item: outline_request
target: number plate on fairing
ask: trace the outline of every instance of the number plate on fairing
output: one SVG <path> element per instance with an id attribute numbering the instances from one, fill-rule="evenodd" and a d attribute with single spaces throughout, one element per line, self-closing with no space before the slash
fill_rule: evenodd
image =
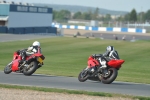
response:
<path id="1" fill-rule="evenodd" d="M 37 60 L 38 60 L 42 65 L 43 61 L 39 56 Z"/>

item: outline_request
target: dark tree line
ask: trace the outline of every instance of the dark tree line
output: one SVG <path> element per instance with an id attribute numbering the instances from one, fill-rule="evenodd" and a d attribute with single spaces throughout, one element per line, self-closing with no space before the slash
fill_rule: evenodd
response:
<path id="1" fill-rule="evenodd" d="M 56 20 L 66 20 L 66 21 L 70 19 L 77 19 L 88 20 L 92 20 L 107 21 L 111 21 L 115 19 L 112 19 L 110 14 L 106 14 L 105 16 L 101 15 L 103 16 L 99 16 L 100 12 L 99 8 L 97 8 L 93 11 L 89 10 L 88 12 L 83 12 L 79 11 L 73 14 L 68 10 L 55 11 L 54 9 L 53 14 L 53 19 Z M 137 13 L 135 9 L 133 9 L 133 10 L 125 15 L 120 16 L 115 18 L 116 21 L 129 21 L 134 23 L 135 22 L 144 22 L 146 21 L 150 22 L 150 10 L 146 11 L 148 12 L 143 12 Z"/>

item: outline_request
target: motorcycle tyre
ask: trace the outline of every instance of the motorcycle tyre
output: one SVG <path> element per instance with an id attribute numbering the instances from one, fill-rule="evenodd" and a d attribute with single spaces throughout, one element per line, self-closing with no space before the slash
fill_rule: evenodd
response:
<path id="1" fill-rule="evenodd" d="M 5 65 L 4 72 L 6 74 L 8 74 L 12 72 L 12 70 L 9 64 L 6 66 Z M 9 66 L 9 71 L 8 69 Z"/>
<path id="2" fill-rule="evenodd" d="M 37 61 L 33 61 L 29 64 L 29 66 L 32 62 L 33 64 L 32 70 L 28 71 L 26 71 L 26 67 L 24 68 L 23 73 L 25 76 L 29 76 L 33 74 L 37 69 L 38 68 L 38 64 Z"/>
<path id="3" fill-rule="evenodd" d="M 83 70 L 83 71 L 79 73 L 78 78 L 79 81 L 81 82 L 85 82 L 88 78 L 89 76 L 87 72 L 87 75 L 83 78 L 81 78 L 81 74 L 84 73 L 82 72 L 86 70 Z"/>
<path id="4" fill-rule="evenodd" d="M 110 84 L 116 79 L 118 74 L 118 70 L 114 68 L 109 68 L 108 71 L 113 71 L 112 76 L 111 74 L 110 78 L 105 79 L 104 77 L 100 76 L 99 76 L 102 83 L 106 84 Z"/>

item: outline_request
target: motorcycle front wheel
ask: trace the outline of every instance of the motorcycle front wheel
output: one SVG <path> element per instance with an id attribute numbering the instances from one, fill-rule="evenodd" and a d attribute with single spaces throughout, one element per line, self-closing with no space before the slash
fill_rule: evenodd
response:
<path id="1" fill-rule="evenodd" d="M 81 82 L 85 82 L 88 78 L 89 77 L 88 70 L 86 70 L 84 69 L 83 71 L 79 73 L 78 78 L 79 81 Z"/>
<path id="2" fill-rule="evenodd" d="M 118 74 L 118 70 L 114 68 L 109 68 L 108 71 L 108 75 L 105 75 L 105 73 L 100 75 L 99 77 L 102 83 L 107 84 L 111 84 L 116 78 Z"/>
<path id="3" fill-rule="evenodd" d="M 5 65 L 4 72 L 6 74 L 8 74 L 12 72 L 11 65 L 13 64 L 9 63 L 6 67 Z"/>

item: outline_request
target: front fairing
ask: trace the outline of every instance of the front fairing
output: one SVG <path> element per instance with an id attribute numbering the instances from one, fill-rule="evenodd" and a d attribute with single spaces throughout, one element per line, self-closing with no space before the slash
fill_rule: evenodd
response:
<path id="1" fill-rule="evenodd" d="M 88 68 L 95 67 L 95 66 L 99 66 L 100 65 L 99 61 L 95 59 L 91 56 L 88 58 L 88 63 L 87 61 L 88 65 Z"/>
<path id="2" fill-rule="evenodd" d="M 12 63 L 12 71 L 14 71 L 14 72 L 19 70 L 19 61 L 22 59 L 20 55 L 17 54 L 17 52 L 14 52 Z"/>
<path id="3" fill-rule="evenodd" d="M 110 60 L 108 63 L 107 63 L 109 67 L 111 67 L 119 69 L 121 66 L 125 61 L 120 59 L 119 60 L 115 59 Z"/>
<path id="4" fill-rule="evenodd" d="M 19 59 L 15 59 L 14 61 L 13 59 L 12 66 L 12 71 L 14 72 L 19 70 Z"/>

